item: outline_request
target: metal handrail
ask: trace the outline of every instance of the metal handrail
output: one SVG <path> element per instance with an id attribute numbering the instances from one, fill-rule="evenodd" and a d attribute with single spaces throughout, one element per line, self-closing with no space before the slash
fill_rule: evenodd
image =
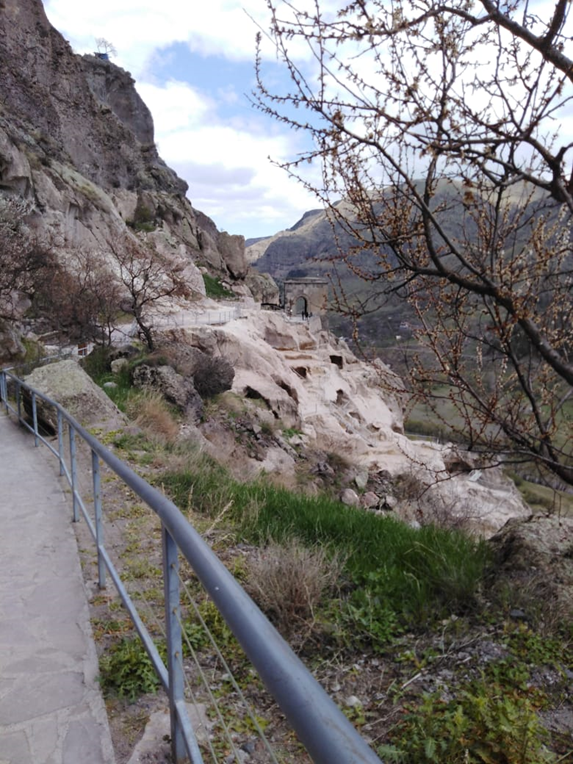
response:
<path id="1" fill-rule="evenodd" d="M 79 507 L 97 546 L 99 585 L 104 588 L 107 570 L 142 640 L 169 698 L 170 703 L 173 758 L 176 763 L 185 761 L 187 756 L 193 764 L 202 764 L 202 758 L 184 703 L 181 659 L 182 651 L 179 609 L 178 549 L 191 566 L 311 757 L 316 764 L 381 764 L 380 760 L 219 559 L 171 501 L 150 485 L 88 432 L 59 404 L 30 386 L 7 370 L 0 370 L 0 402 L 34 435 L 36 447 L 42 441 L 59 460 L 60 474 L 67 479 L 73 494 L 73 519 L 77 520 Z M 162 521 L 163 563 L 168 666 L 164 664 L 121 579 L 106 550 L 103 535 L 100 477 L 100 459 L 154 511 Z M 91 448 L 95 524 L 91 521 L 77 486 L 77 435 Z M 53 407 L 57 415 L 57 449 L 39 432 L 37 406 L 38 398 Z M 32 406 L 32 423 L 27 422 L 22 411 L 22 390 L 29 393 Z M 66 423 L 69 431 L 70 467 L 64 461 L 64 427 Z M 16 407 L 11 405 L 8 394 L 8 381 L 15 385 Z"/>

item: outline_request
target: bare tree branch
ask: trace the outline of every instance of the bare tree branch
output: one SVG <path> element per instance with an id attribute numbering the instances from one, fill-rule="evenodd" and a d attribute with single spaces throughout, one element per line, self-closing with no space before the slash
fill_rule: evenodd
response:
<path id="1" fill-rule="evenodd" d="M 573 211 L 573 140 L 559 125 L 573 105 L 573 63 L 567 54 L 569 1 L 557 0 L 549 18 L 534 17 L 526 3 L 505 4 L 502 0 L 383 2 L 379 0 L 352 0 L 332 13 L 317 0 L 312 11 L 297 8 L 297 3 L 266 0 L 272 16 L 269 37 L 290 78 L 290 88 L 275 93 L 266 83 L 265 63 L 259 46 L 256 62 L 258 84 L 252 100 L 266 114 L 310 136 L 310 149 L 280 166 L 320 197 L 335 227 L 356 243 L 340 251 L 339 259 L 380 293 L 405 295 L 423 328 L 419 338 L 425 361 L 414 364 L 421 395 L 431 404 L 430 390 L 446 388 L 468 442 L 474 447 L 536 462 L 573 485 L 573 434 L 568 422 L 573 369 L 573 249 L 570 242 Z M 299 57 L 301 43 L 310 53 L 312 66 Z M 357 318 L 360 304 L 347 304 L 346 314 Z"/>

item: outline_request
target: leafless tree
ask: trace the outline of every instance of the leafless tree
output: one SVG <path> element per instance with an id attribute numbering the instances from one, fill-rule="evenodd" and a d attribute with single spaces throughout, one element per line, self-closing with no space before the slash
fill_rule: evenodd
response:
<path id="1" fill-rule="evenodd" d="M 127 291 L 127 297 L 122 306 L 132 314 L 137 325 L 141 336 L 149 350 L 153 350 L 155 332 L 150 310 L 168 297 L 177 298 L 190 296 L 191 291 L 186 282 L 181 264 L 173 262 L 157 251 L 151 242 L 143 236 L 136 240 L 126 237 L 121 243 L 109 242 L 109 247 L 118 265 L 120 281 Z"/>
<path id="2" fill-rule="evenodd" d="M 96 43 L 99 53 L 105 54 L 109 56 L 113 55 L 117 55 L 117 51 L 114 45 L 110 41 L 102 37 L 98 37 L 100 38 L 96 38 Z"/>
<path id="3" fill-rule="evenodd" d="M 68 252 L 66 257 L 62 254 L 58 268 L 54 270 L 52 277 L 37 294 L 35 302 L 36 313 L 42 316 L 65 338 L 74 341 L 90 341 L 104 345 L 111 345 L 114 325 L 120 310 L 121 292 L 119 280 L 106 264 L 102 254 L 90 251 Z"/>
<path id="4" fill-rule="evenodd" d="M 265 113 L 310 136 L 309 150 L 281 166 L 321 197 L 335 226 L 353 236 L 358 245 L 340 253 L 347 265 L 382 293 L 403 295 L 417 312 L 421 343 L 432 352 L 432 363 L 420 352 L 412 376 L 431 406 L 437 384 L 463 423 L 463 433 L 471 448 L 535 463 L 573 485 L 571 409 L 573 377 L 573 262 L 571 239 L 573 204 L 573 141 L 561 121 L 572 107 L 573 61 L 568 53 L 572 30 L 568 28 L 569 0 L 556 0 L 554 7 L 510 0 L 355 0 L 339 4 L 336 13 L 325 0 L 310 3 L 266 0 L 271 14 L 270 31 L 258 37 L 256 105 Z M 267 74 L 262 49 L 268 39 L 274 44 L 275 57 L 290 74 L 290 86 L 282 92 Z"/>
<path id="5" fill-rule="evenodd" d="M 54 255 L 54 243 L 49 237 L 38 234 L 28 223 L 34 211 L 31 205 L 20 199 L 0 195 L 0 321 L 14 321 L 21 318 L 20 312 L 23 299 L 29 304 L 43 283 L 47 281 L 56 267 L 56 259 Z"/>

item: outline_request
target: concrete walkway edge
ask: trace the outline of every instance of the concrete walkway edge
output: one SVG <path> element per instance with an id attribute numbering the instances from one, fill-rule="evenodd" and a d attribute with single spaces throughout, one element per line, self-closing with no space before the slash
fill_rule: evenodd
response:
<path id="1" fill-rule="evenodd" d="M 64 494 L 56 460 L 43 445 L 35 449 L 33 438 L 1 411 L 0 419 L 0 764 L 115 764 L 107 716 L 97 678 L 98 665 L 76 540 L 71 521 L 71 502 Z"/>

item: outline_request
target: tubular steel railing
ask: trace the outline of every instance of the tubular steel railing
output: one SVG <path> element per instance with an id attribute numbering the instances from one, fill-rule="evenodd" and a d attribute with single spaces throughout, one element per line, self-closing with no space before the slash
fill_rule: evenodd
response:
<path id="1" fill-rule="evenodd" d="M 173 761 L 178 763 L 190 760 L 192 764 L 203 764 L 202 754 L 185 705 L 179 583 L 179 552 L 187 560 L 313 761 L 319 764 L 380 764 L 380 760 L 219 559 L 173 503 L 139 476 L 88 432 L 60 405 L 30 386 L 7 370 L 0 370 L 0 402 L 33 434 L 36 447 L 42 442 L 59 461 L 60 474 L 68 481 L 73 497 L 73 520 L 78 521 L 80 511 L 96 544 L 99 587 L 104 588 L 109 574 L 136 628 L 169 699 Z M 163 575 L 165 603 L 165 631 L 167 643 L 167 667 L 164 663 L 152 638 L 108 553 L 103 536 L 101 479 L 99 473 L 102 461 L 156 513 L 162 525 Z M 94 522 L 90 517 L 78 487 L 78 438 L 84 441 L 91 451 Z M 39 399 L 56 413 L 57 448 L 43 435 L 39 426 L 38 407 Z M 67 429 L 69 448 L 69 465 L 66 459 L 64 441 Z M 28 396 L 29 422 L 25 415 L 24 396 Z"/>

